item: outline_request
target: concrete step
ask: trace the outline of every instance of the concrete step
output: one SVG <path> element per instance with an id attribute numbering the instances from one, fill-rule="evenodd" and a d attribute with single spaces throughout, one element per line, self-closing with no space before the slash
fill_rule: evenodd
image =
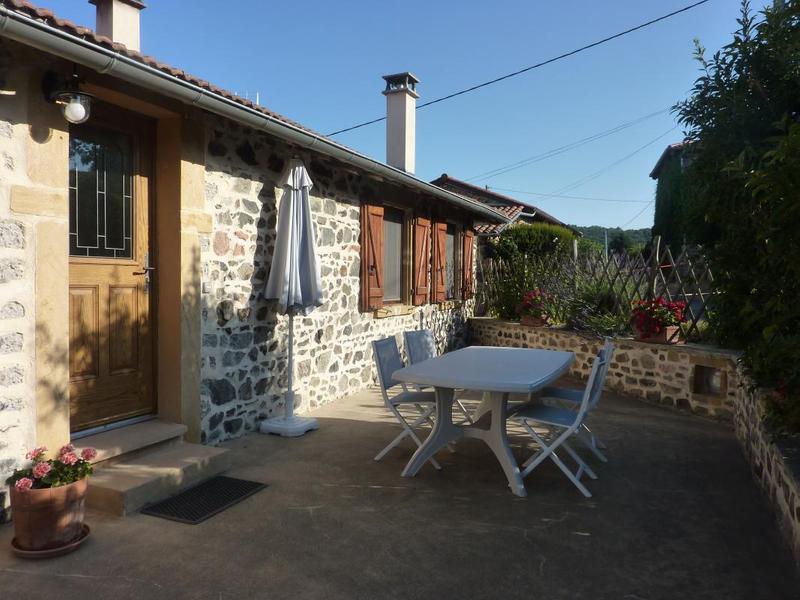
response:
<path id="1" fill-rule="evenodd" d="M 74 444 L 79 451 L 84 448 L 91 447 L 97 449 L 97 455 L 92 462 L 97 466 L 131 458 L 136 456 L 141 452 L 159 446 L 164 446 L 180 442 L 188 427 L 184 425 L 155 419 L 99 433 L 75 440 Z"/>
<path id="2" fill-rule="evenodd" d="M 122 516 L 136 511 L 144 506 L 164 499 L 226 470 L 230 464 L 228 450 L 183 442 L 179 442 L 165 447 L 158 447 L 134 457 L 96 468 L 90 479 L 87 497 L 87 507 Z"/>

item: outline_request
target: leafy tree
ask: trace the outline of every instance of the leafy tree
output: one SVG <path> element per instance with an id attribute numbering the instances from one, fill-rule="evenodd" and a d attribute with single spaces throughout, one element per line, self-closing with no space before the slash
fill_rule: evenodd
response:
<path id="1" fill-rule="evenodd" d="M 692 145 L 692 161 L 688 172 L 703 201 L 698 213 L 706 234 L 718 292 L 713 301 L 717 333 L 723 344 L 744 349 L 743 365 L 756 384 L 777 389 L 771 406 L 772 414 L 783 426 L 800 431 L 800 263 L 800 242 L 796 233 L 800 230 L 800 18 L 800 0 L 787 0 L 784 5 L 766 9 L 757 17 L 752 16 L 747 0 L 743 2 L 739 26 L 731 42 L 709 58 L 698 42 L 695 55 L 702 69 L 689 98 L 675 106 L 680 120 L 686 127 L 686 138 Z"/>
<path id="2" fill-rule="evenodd" d="M 651 238 L 651 228 L 634 229 L 606 228 L 598 226 L 580 226 L 572 225 L 572 227 L 582 234 L 582 239 L 590 240 L 598 243 L 604 248 L 606 232 L 610 240 L 618 232 L 624 232 L 630 239 L 633 244 L 639 242 L 646 244 L 650 242 Z"/>
<path id="3" fill-rule="evenodd" d="M 611 237 L 608 244 L 609 251 L 619 253 L 626 253 L 630 248 L 632 244 L 630 239 L 625 232 L 620 230 Z"/>

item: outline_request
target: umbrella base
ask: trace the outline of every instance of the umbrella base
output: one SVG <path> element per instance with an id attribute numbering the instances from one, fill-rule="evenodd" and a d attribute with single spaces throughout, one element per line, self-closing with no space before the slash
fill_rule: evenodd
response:
<path id="1" fill-rule="evenodd" d="M 259 429 L 260 433 L 265 433 L 279 435 L 286 437 L 298 437 L 303 435 L 309 431 L 318 429 L 319 425 L 317 419 L 293 416 L 289 417 L 282 416 L 268 419 L 261 422 Z"/>

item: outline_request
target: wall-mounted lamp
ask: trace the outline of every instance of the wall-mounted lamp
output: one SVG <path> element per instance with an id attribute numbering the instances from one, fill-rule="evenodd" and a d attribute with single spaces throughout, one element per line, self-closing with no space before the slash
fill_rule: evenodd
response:
<path id="1" fill-rule="evenodd" d="M 65 119 L 71 124 L 79 124 L 88 120 L 91 110 L 91 103 L 93 96 L 81 91 L 79 87 L 79 78 L 76 72 L 67 80 L 50 71 L 45 77 L 43 84 L 44 93 L 48 100 L 60 105 Z"/>

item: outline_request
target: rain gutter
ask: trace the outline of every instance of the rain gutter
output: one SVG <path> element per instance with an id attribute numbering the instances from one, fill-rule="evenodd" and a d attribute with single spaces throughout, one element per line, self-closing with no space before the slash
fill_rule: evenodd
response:
<path id="1" fill-rule="evenodd" d="M 164 72 L 25 15 L 0 6 L 0 35 L 114 77 L 156 92 L 223 117 L 231 119 L 251 128 L 262 131 L 303 148 L 317 152 L 378 175 L 392 182 L 413 188 L 498 223 L 509 222 L 506 217 L 483 204 L 453 193 L 421 180 L 412 175 L 345 147 L 333 141 L 282 121 Z"/>

